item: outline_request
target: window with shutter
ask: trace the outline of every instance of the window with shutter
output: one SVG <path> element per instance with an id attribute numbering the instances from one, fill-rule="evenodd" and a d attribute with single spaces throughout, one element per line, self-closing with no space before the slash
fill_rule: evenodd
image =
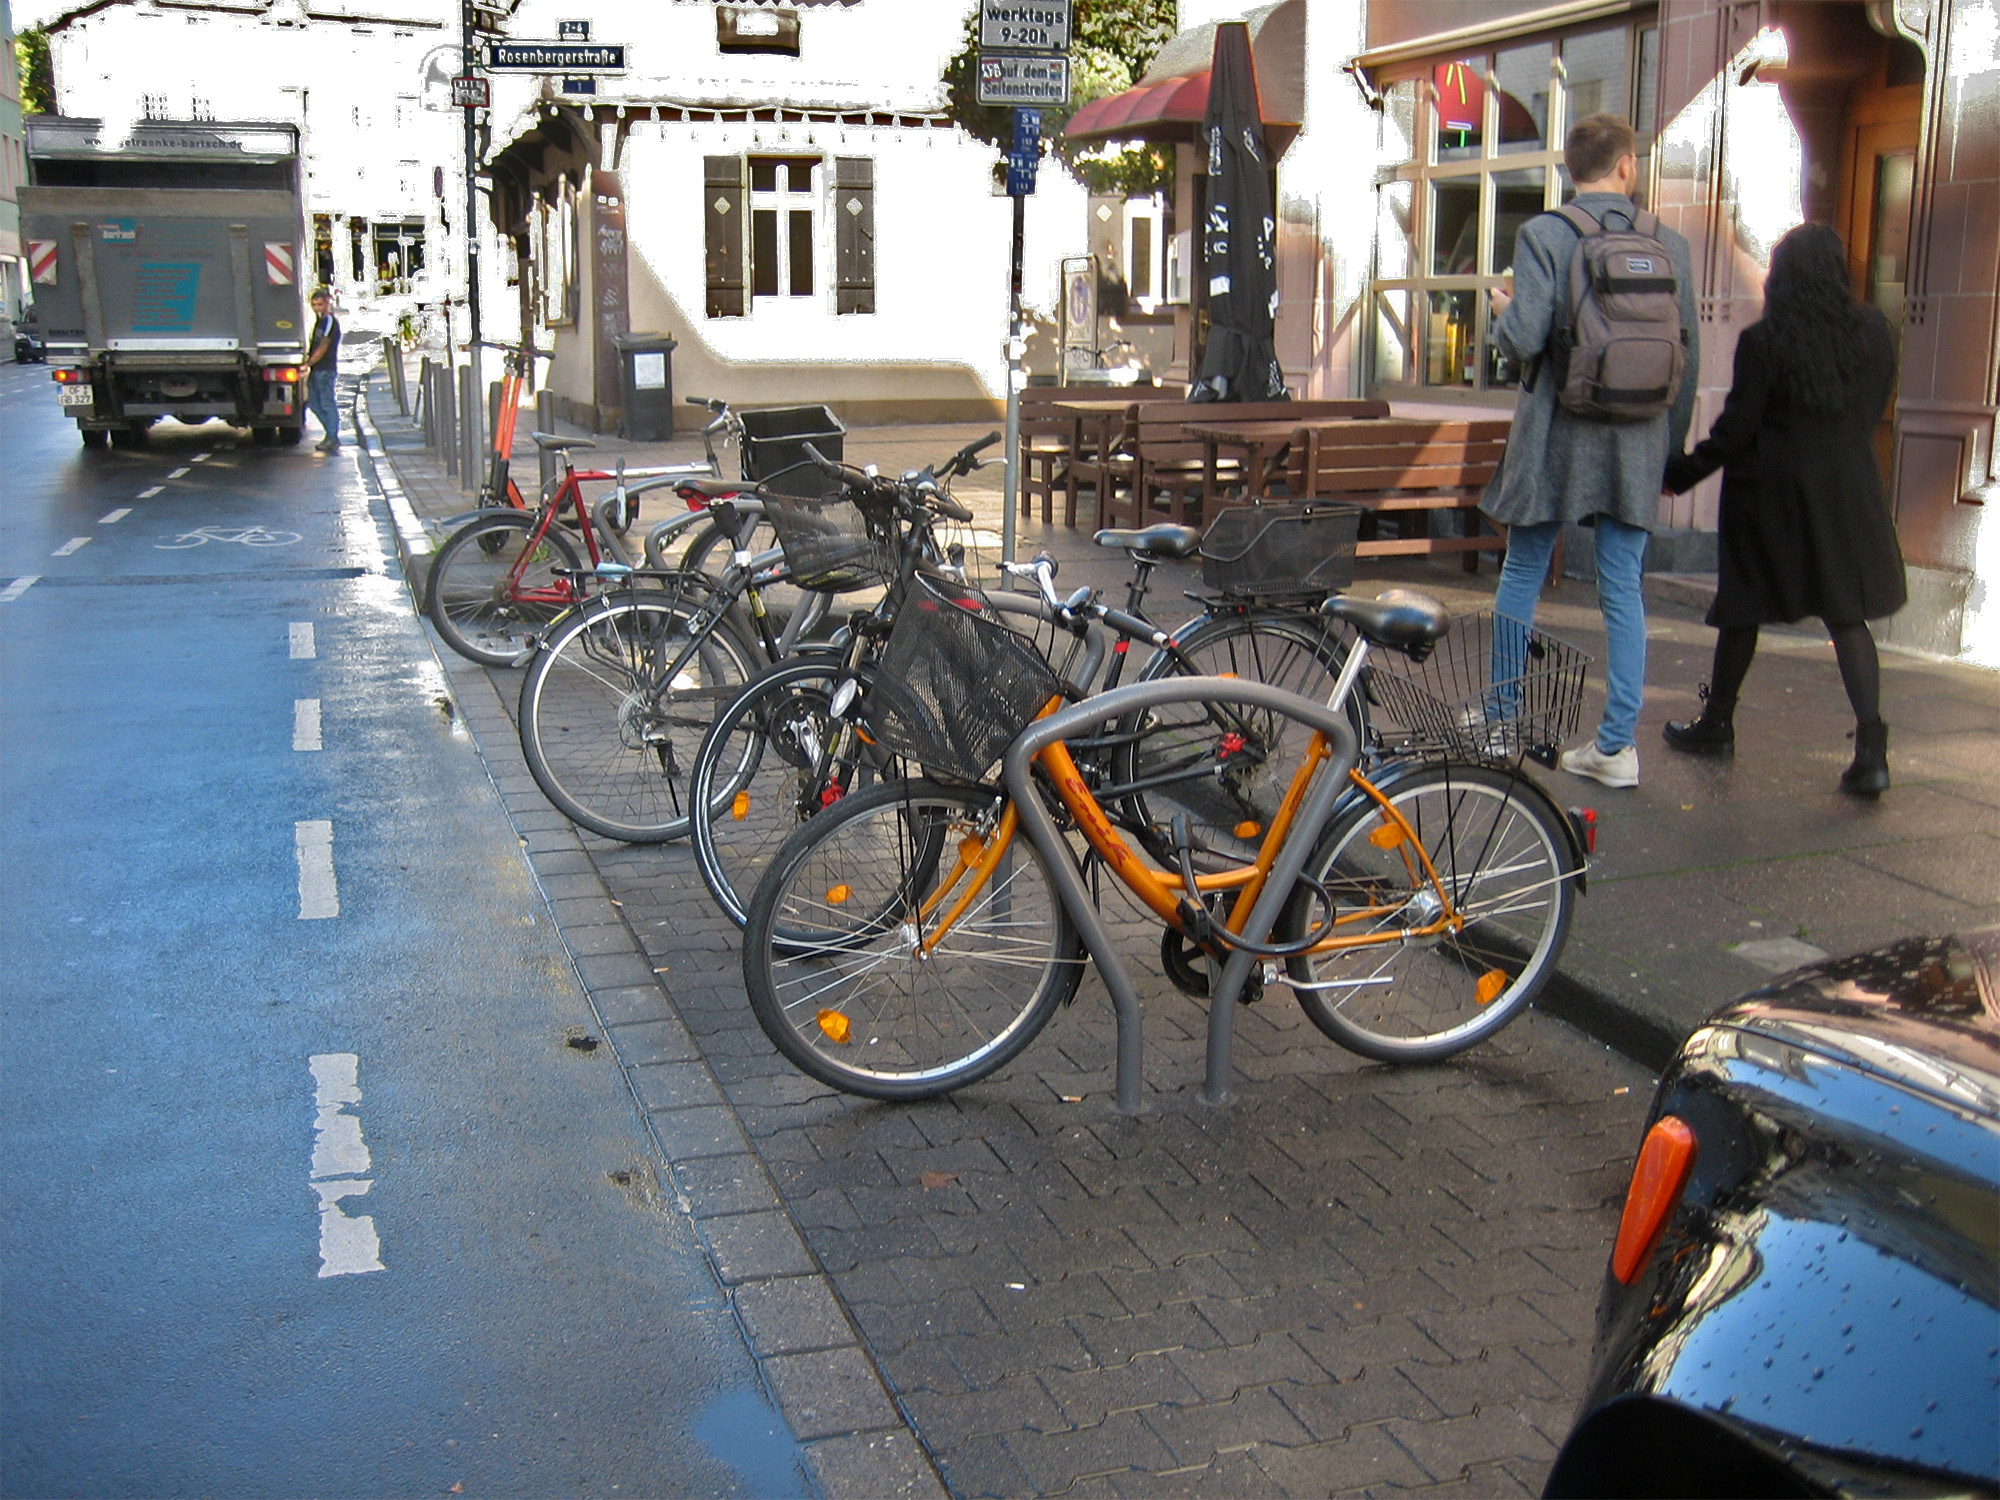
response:
<path id="1" fill-rule="evenodd" d="M 834 274 L 837 314 L 873 314 L 875 310 L 874 221 L 874 175 L 872 158 L 835 158 L 833 175 L 832 214 L 835 224 L 835 255 Z"/>
<path id="2" fill-rule="evenodd" d="M 748 309 L 745 243 L 745 204 L 744 159 L 738 156 L 705 156 L 704 212 L 706 267 L 706 312 L 710 318 L 747 316 Z"/>

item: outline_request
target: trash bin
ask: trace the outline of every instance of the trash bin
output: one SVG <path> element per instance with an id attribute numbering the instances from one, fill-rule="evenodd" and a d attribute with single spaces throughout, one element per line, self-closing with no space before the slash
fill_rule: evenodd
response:
<path id="1" fill-rule="evenodd" d="M 825 476 L 807 461 L 803 449 L 808 442 L 824 457 L 835 461 L 844 458 L 844 426 L 826 406 L 816 405 L 746 411 L 740 414 L 743 422 L 742 459 L 744 478 L 766 483 L 777 492 L 818 499 L 829 487 Z"/>
<path id="2" fill-rule="evenodd" d="M 622 413 L 618 435 L 629 441 L 650 442 L 669 440 L 673 435 L 672 351 L 677 347 L 674 338 L 658 334 L 626 334 L 613 337 L 619 356 Z"/>

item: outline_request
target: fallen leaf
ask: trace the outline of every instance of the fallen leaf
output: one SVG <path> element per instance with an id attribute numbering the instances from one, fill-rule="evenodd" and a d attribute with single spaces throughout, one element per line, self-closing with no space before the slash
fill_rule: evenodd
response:
<path id="1" fill-rule="evenodd" d="M 464 1490 L 463 1482 L 456 1482 L 449 1488 L 448 1493 L 455 1494 L 462 1494 Z"/>
<path id="2" fill-rule="evenodd" d="M 921 1185 L 926 1191 L 943 1188 L 958 1181 L 955 1173 L 926 1170 L 920 1174 Z"/>

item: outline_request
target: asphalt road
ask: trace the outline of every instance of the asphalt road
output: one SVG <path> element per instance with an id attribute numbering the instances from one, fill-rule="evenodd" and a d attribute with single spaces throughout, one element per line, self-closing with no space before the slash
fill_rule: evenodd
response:
<path id="1" fill-rule="evenodd" d="M 38 368 L 0 365 L 0 448 L 8 480 L 0 516 L 0 933 L 0 1096 L 2 1490 L 6 1495 L 369 1494 L 775 1495 L 806 1490 L 797 1448 L 768 1399 L 686 1221 L 657 1184 L 652 1143 L 584 998 L 475 751 L 442 702 L 444 682 L 387 561 L 388 547 L 352 455 L 240 446 L 227 427 L 162 424 L 145 450 L 84 451 Z"/>

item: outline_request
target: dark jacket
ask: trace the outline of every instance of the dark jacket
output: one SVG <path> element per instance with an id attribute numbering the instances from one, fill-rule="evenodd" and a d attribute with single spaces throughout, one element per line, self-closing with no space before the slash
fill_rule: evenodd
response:
<path id="1" fill-rule="evenodd" d="M 1869 348 L 1862 375 L 1841 411 L 1811 412 L 1796 406 L 1774 368 L 1767 326 L 1762 321 L 1745 329 L 1737 342 L 1732 389 L 1707 439 L 1668 465 L 1668 487 L 1678 494 L 1722 468 L 1718 592 L 1707 622 L 1718 628 L 1789 622 L 1815 615 L 1834 625 L 1881 618 L 1898 610 L 1906 600 L 1904 568 L 1874 448 L 1875 431 L 1895 383 L 1896 349 L 1887 321 L 1874 308 L 1864 308 Z"/>
<path id="2" fill-rule="evenodd" d="M 1481 509 L 1504 525 L 1586 521 L 1599 513 L 1650 531 L 1655 524 L 1667 455 L 1680 452 L 1688 428 L 1698 376 L 1698 329 L 1689 250 L 1683 237 L 1662 225 L 1660 235 L 1672 255 L 1678 283 L 1681 322 L 1689 356 L 1683 382 L 1669 413 L 1645 422 L 1608 423 L 1571 415 L 1557 406 L 1558 383 L 1552 370 L 1542 370 L 1533 390 L 1522 389 L 1502 466 L 1484 494 Z M 1546 351 L 1558 320 L 1565 316 L 1571 260 L 1581 237 L 1565 219 L 1544 213 L 1524 224 L 1516 240 L 1513 301 L 1492 327 L 1492 341 L 1525 367 Z M 1572 200 L 1581 208 L 1623 229 L 1636 211 L 1630 199 L 1618 194 L 1593 192 Z"/>

